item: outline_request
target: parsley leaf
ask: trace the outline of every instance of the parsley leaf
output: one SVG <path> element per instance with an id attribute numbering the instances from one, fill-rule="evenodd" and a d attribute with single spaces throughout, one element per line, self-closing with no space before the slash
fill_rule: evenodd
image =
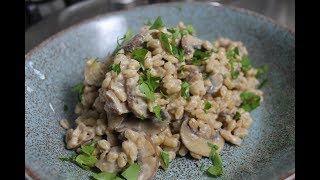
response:
<path id="1" fill-rule="evenodd" d="M 207 113 L 207 109 L 208 111 L 212 106 L 212 104 L 208 101 L 205 102 L 204 112 Z"/>
<path id="2" fill-rule="evenodd" d="M 89 145 L 81 145 L 81 148 L 82 152 L 90 156 L 90 154 L 91 156 L 95 148 L 95 143 L 93 143 Z"/>
<path id="3" fill-rule="evenodd" d="M 260 96 L 253 94 L 255 93 L 248 92 L 244 92 L 240 94 L 241 102 L 242 100 L 241 109 L 242 107 L 245 111 L 249 112 L 253 110 L 259 106 L 260 104 L 260 98 L 261 100 Z"/>
<path id="4" fill-rule="evenodd" d="M 190 24 L 188 24 L 187 26 L 186 24 L 186 29 L 189 34 L 192 35 L 196 35 L 196 31 L 194 27 Z"/>
<path id="5" fill-rule="evenodd" d="M 195 65 L 199 66 L 203 63 L 201 62 L 204 61 L 210 56 L 210 53 L 208 52 L 204 52 L 198 49 L 197 48 L 194 52 L 193 56 L 192 61 Z"/>
<path id="6" fill-rule="evenodd" d="M 82 94 L 83 96 L 85 86 L 84 86 L 83 82 L 81 82 L 70 89 L 72 90 L 70 91 L 74 92 L 78 92 L 78 98 L 79 102 L 81 102 Z"/>
<path id="7" fill-rule="evenodd" d="M 268 81 L 268 79 L 266 78 L 264 79 L 263 80 L 259 85 L 258 88 L 259 89 L 263 88 Z"/>
<path id="8" fill-rule="evenodd" d="M 154 94 L 149 87 L 147 83 L 143 82 L 142 82 L 139 87 L 140 91 L 144 94 L 147 99 L 153 102 L 155 99 Z"/>
<path id="9" fill-rule="evenodd" d="M 161 108 L 158 104 L 157 106 L 155 106 L 154 105 L 153 110 L 158 120 L 161 121 L 161 115 L 160 110 L 161 112 Z"/>
<path id="10" fill-rule="evenodd" d="M 151 29 L 158 29 L 162 27 L 164 27 L 164 25 L 161 17 L 159 16 L 158 16 L 154 23 L 150 28 Z"/>
<path id="11" fill-rule="evenodd" d="M 230 62 L 231 67 L 231 71 L 230 71 L 232 79 L 235 79 L 239 76 L 240 72 L 239 71 L 235 71 L 234 68 L 234 63 L 232 59 Z"/>
<path id="12" fill-rule="evenodd" d="M 246 72 L 252 68 L 251 61 L 247 58 L 249 57 L 243 56 L 240 62 L 242 66 L 242 68 L 241 66 L 242 71 Z"/>
<path id="13" fill-rule="evenodd" d="M 152 26 L 152 24 L 150 20 L 148 20 L 145 24 L 145 25 L 150 26 Z"/>
<path id="14" fill-rule="evenodd" d="M 133 32 L 131 28 L 128 28 L 127 32 L 125 34 L 122 39 L 124 43 L 125 42 L 128 41 L 130 38 L 131 40 L 132 35 L 133 37 Z"/>
<path id="15" fill-rule="evenodd" d="M 68 106 L 65 104 L 63 107 L 63 108 L 65 112 L 68 111 Z"/>
<path id="16" fill-rule="evenodd" d="M 85 167 L 87 166 L 88 167 L 93 167 L 96 162 L 98 161 L 96 157 L 94 156 L 89 155 L 85 154 L 81 154 L 77 156 L 75 160 L 81 167 L 81 165 Z"/>
<path id="17" fill-rule="evenodd" d="M 201 164 L 200 169 L 201 172 L 204 172 L 204 164 Z"/>
<path id="18" fill-rule="evenodd" d="M 238 112 L 236 112 L 236 113 L 233 117 L 234 120 L 239 120 L 241 116 L 242 115 Z"/>
<path id="19" fill-rule="evenodd" d="M 132 58 L 138 61 L 139 63 L 140 61 L 140 64 L 143 70 L 144 70 L 144 63 L 146 55 L 148 52 L 148 50 L 143 48 L 139 48 L 141 49 L 136 49 L 132 51 Z"/>
<path id="20" fill-rule="evenodd" d="M 161 156 L 164 163 L 165 168 L 166 170 L 169 166 L 169 153 L 165 151 L 161 151 Z"/>
<path id="21" fill-rule="evenodd" d="M 144 95 L 145 93 L 146 98 L 153 102 L 155 100 L 154 95 L 154 91 L 159 87 L 160 83 L 160 78 L 156 77 L 151 77 L 151 71 L 149 68 L 146 72 L 146 78 L 140 79 L 139 82 L 140 86 L 140 90 Z"/>
<path id="22" fill-rule="evenodd" d="M 211 147 L 211 151 L 209 157 L 211 160 L 213 164 L 213 166 L 212 166 L 206 171 L 208 175 L 216 177 L 217 176 L 218 176 L 222 175 L 223 171 L 222 166 L 222 160 L 220 155 L 216 152 L 219 148 L 217 145 L 214 145 L 210 143 L 208 143 L 208 147 L 209 146 Z"/>
<path id="23" fill-rule="evenodd" d="M 110 67 L 112 71 L 116 72 L 118 75 L 121 71 L 121 70 L 120 66 L 121 62 L 117 64 L 112 64 Z"/>
<path id="24" fill-rule="evenodd" d="M 183 82 L 181 85 L 181 90 L 182 94 L 185 99 L 188 99 L 190 95 L 189 92 L 190 86 L 188 82 Z"/>
<path id="25" fill-rule="evenodd" d="M 169 41 L 169 39 L 168 35 L 162 32 L 160 32 L 160 36 L 159 41 L 160 39 L 161 44 L 164 48 L 166 50 L 172 54 L 173 54 L 172 47 Z"/>
<path id="26" fill-rule="evenodd" d="M 237 55 L 239 55 L 239 52 L 238 47 L 235 47 L 234 49 L 227 51 L 226 55 L 229 60 L 235 60 Z"/>
<path id="27" fill-rule="evenodd" d="M 266 65 L 264 65 L 259 68 L 258 69 L 256 76 L 256 78 L 260 78 L 262 74 L 266 73 L 267 69 L 268 71 L 268 66 Z"/>
<path id="28" fill-rule="evenodd" d="M 141 166 L 137 163 L 134 163 L 132 164 L 123 172 L 120 174 L 127 180 L 137 180 L 139 175 L 140 167 Z"/>
<path id="29" fill-rule="evenodd" d="M 93 178 L 97 180 L 113 180 L 115 179 L 117 174 L 116 173 L 102 172 L 101 173 L 97 173 L 99 174 L 95 173 L 93 174 Z"/>

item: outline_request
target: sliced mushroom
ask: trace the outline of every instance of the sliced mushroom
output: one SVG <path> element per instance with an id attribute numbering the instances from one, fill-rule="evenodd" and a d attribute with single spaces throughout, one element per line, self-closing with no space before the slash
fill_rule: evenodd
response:
<path id="1" fill-rule="evenodd" d="M 188 150 L 196 154 L 207 157 L 209 156 L 211 149 L 212 148 L 208 146 L 208 142 L 209 143 L 219 146 L 219 149 L 216 151 L 219 152 L 223 149 L 224 143 L 224 139 L 221 137 L 219 132 L 214 133 L 214 135 L 212 135 L 208 138 L 203 137 L 195 132 L 189 127 L 188 122 L 189 121 L 184 121 L 181 126 L 180 135 L 183 143 Z"/>
<path id="2" fill-rule="evenodd" d="M 120 115 L 129 112 L 127 108 L 125 103 L 120 102 L 120 101 L 112 90 L 107 90 L 109 91 L 105 92 L 106 102 L 104 108 L 107 111 L 111 110 L 110 109 Z"/>
<path id="3" fill-rule="evenodd" d="M 138 95 L 137 91 L 140 91 L 138 85 L 139 76 L 135 76 L 131 78 L 128 78 L 126 81 L 126 91 L 128 96 L 127 103 L 128 101 L 128 106 L 131 111 L 132 112 L 138 117 L 142 117 L 146 118 L 149 116 L 148 111 L 148 105 L 144 97 Z"/>
<path id="4" fill-rule="evenodd" d="M 107 111 L 108 127 L 108 129 L 113 130 L 114 130 L 123 122 L 126 117 L 125 113 L 124 115 L 119 115 L 115 113 L 114 113 L 111 111 Z"/>
<path id="5" fill-rule="evenodd" d="M 111 162 L 110 162 L 106 160 L 107 156 L 106 156 L 102 159 L 100 159 L 100 160 L 96 162 L 95 166 L 101 170 L 103 172 L 111 172 L 109 173 L 117 172 L 121 171 L 121 168 L 118 166 L 117 161 Z M 116 147 L 112 147 L 109 152 L 116 151 L 116 152 L 120 152 L 120 150 L 121 150 L 119 146 L 114 146 Z"/>
<path id="6" fill-rule="evenodd" d="M 182 47 L 187 54 L 190 54 L 195 51 L 194 50 L 196 47 L 196 49 L 200 49 L 203 43 L 204 42 L 200 39 L 194 36 L 190 35 L 186 35 L 182 37 L 181 42 Z"/>
<path id="7" fill-rule="evenodd" d="M 214 93 L 218 92 L 218 90 L 222 87 L 223 83 L 223 77 L 220 73 L 216 73 L 216 74 L 209 76 L 210 81 L 212 85 L 207 89 L 207 93 L 211 94 Z"/>
<path id="8" fill-rule="evenodd" d="M 123 45 L 123 48 L 125 52 L 130 52 L 140 46 L 145 42 L 145 34 L 140 33 L 140 34 L 135 35 L 133 38 Z"/>

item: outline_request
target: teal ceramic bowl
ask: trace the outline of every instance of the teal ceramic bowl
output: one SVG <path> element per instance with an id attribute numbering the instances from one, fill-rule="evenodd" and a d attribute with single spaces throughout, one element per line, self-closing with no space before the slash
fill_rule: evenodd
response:
<path id="1" fill-rule="evenodd" d="M 36 179 L 89 179 L 90 173 L 71 163 L 60 161 L 56 158 L 69 156 L 73 153 L 65 148 L 64 139 L 65 130 L 60 127 L 59 120 L 65 118 L 74 121 L 75 117 L 73 111 L 77 98 L 74 93 L 70 92 L 70 87 L 82 81 L 86 57 L 98 57 L 103 58 L 113 51 L 116 46 L 117 37 L 121 37 L 130 26 L 136 34 L 140 28 L 148 19 L 152 20 L 161 15 L 166 25 L 173 26 L 180 21 L 193 24 L 201 38 L 209 40 L 214 40 L 219 37 L 228 37 L 234 40 L 242 41 L 248 49 L 249 57 L 256 67 L 267 63 L 269 67 L 268 77 L 269 81 L 264 90 L 264 101 L 261 106 L 252 112 L 254 122 L 248 136 L 240 147 L 232 146 L 227 144 L 222 152 L 224 173 L 219 179 L 279 179 L 294 171 L 295 165 L 295 34 L 289 30 L 278 25 L 268 18 L 246 10 L 203 3 L 173 3 L 169 4 L 159 4 L 135 8 L 131 10 L 98 16 L 71 27 L 55 35 L 36 47 L 25 56 L 25 163 L 26 177 Z M 210 179 L 198 169 L 203 163 L 207 169 L 211 162 L 207 159 L 196 160 L 186 157 L 179 157 L 172 162 L 169 169 L 165 171 L 159 169 L 154 179 L 193 179 Z M 70 108 L 66 113 L 63 109 L 65 104 Z"/>

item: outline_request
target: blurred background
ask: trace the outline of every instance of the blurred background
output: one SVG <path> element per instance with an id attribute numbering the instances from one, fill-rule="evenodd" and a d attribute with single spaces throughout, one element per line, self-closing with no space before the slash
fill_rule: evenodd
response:
<path id="1" fill-rule="evenodd" d="M 201 2 L 210 2 L 219 3 L 223 5 L 229 5 L 244 8 L 257 12 L 273 19 L 279 23 L 295 31 L 295 0 L 213 0 L 182 0 L 178 1 L 174 0 L 25 0 L 25 53 L 26 53 L 47 38 L 63 29 L 84 19 L 105 13 L 125 9 L 129 9 L 138 6 L 156 3 L 169 2 L 192 2 L 196 1 Z"/>

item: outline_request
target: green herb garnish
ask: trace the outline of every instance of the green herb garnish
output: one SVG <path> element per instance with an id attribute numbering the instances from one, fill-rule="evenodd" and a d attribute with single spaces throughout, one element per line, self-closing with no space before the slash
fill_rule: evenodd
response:
<path id="1" fill-rule="evenodd" d="M 235 60 L 237 55 L 239 55 L 239 52 L 238 47 L 235 47 L 234 49 L 227 51 L 226 55 L 229 60 Z"/>
<path id="2" fill-rule="evenodd" d="M 164 163 L 165 168 L 166 170 L 169 166 L 169 153 L 165 151 L 161 151 L 161 156 Z"/>
<path id="3" fill-rule="evenodd" d="M 247 58 L 249 57 L 243 56 L 240 62 L 242 66 L 242 68 L 241 66 L 242 71 L 246 72 L 250 70 L 252 68 L 251 61 Z"/>
<path id="4" fill-rule="evenodd" d="M 80 166 L 89 167 L 93 167 L 96 162 L 98 161 L 96 157 L 96 156 L 89 155 L 85 154 L 81 154 L 77 156 L 75 160 Z"/>
<path id="5" fill-rule="evenodd" d="M 151 29 L 158 29 L 162 27 L 164 27 L 164 25 L 161 17 L 159 15 L 153 24 L 150 28 Z"/>
<path id="6" fill-rule="evenodd" d="M 77 92 L 78 94 L 78 98 L 79 102 L 81 102 L 82 96 L 83 95 L 85 86 L 84 86 L 83 82 L 80 82 L 80 83 L 71 88 L 72 93 L 73 92 Z"/>
<path id="7" fill-rule="evenodd" d="M 138 61 L 140 64 L 142 68 L 143 71 L 144 69 L 144 64 L 146 55 L 148 52 L 148 50 L 143 48 L 139 48 L 141 49 L 136 49 L 132 51 L 132 58 Z"/>
<path id="8" fill-rule="evenodd" d="M 181 90 L 182 94 L 185 99 L 188 99 L 190 95 L 189 92 L 190 86 L 188 82 L 183 82 L 181 86 Z"/>
<path id="9" fill-rule="evenodd" d="M 259 89 L 263 88 L 268 81 L 268 79 L 266 78 L 264 79 L 263 80 L 259 85 L 258 88 Z"/>
<path id="10" fill-rule="evenodd" d="M 200 169 L 201 172 L 204 172 L 204 164 L 201 164 Z"/>
<path id="11" fill-rule="evenodd" d="M 253 110 L 259 106 L 260 104 L 260 98 L 261 100 L 260 96 L 253 94 L 255 93 L 248 92 L 244 92 L 240 94 L 241 102 L 242 100 L 241 109 L 242 107 L 245 111 L 249 112 Z"/>
<path id="12" fill-rule="evenodd" d="M 210 143 L 207 145 L 211 147 L 211 151 L 209 157 L 211 160 L 213 164 L 206 172 L 210 176 L 216 177 L 222 175 L 223 171 L 222 167 L 222 161 L 221 156 L 215 151 L 217 151 L 219 147 Z"/>
<path id="13" fill-rule="evenodd" d="M 161 97 L 164 98 L 168 98 L 168 96 L 169 95 L 165 94 L 160 90 Z"/>
<path id="14" fill-rule="evenodd" d="M 207 113 L 207 109 L 208 111 L 212 106 L 212 104 L 208 101 L 205 102 L 204 112 Z"/>
<path id="15" fill-rule="evenodd" d="M 210 53 L 208 52 L 204 52 L 198 49 L 197 48 L 194 52 L 192 60 L 193 64 L 198 65 L 196 66 L 200 66 L 202 63 L 202 61 L 205 61 L 210 55 Z"/>
<path id="16" fill-rule="evenodd" d="M 158 104 L 157 106 L 155 106 L 154 105 L 153 110 L 158 120 L 161 121 L 161 112 L 160 114 L 161 110 L 161 108 Z"/>
<path id="17" fill-rule="evenodd" d="M 137 163 L 134 163 L 132 164 L 123 172 L 120 174 L 127 180 L 137 180 L 139 175 L 140 167 L 141 166 Z"/>
<path id="18" fill-rule="evenodd" d="M 160 36 L 159 41 L 160 39 L 161 44 L 165 50 L 172 54 L 173 54 L 172 49 L 172 47 L 169 41 L 169 39 L 168 35 L 162 32 L 160 32 Z"/>
<path id="19" fill-rule="evenodd" d="M 89 145 L 81 145 L 81 148 L 82 152 L 90 156 L 90 154 L 91 156 L 95 148 L 95 143 L 93 143 Z"/>
<path id="20" fill-rule="evenodd" d="M 149 19 L 145 24 L 145 25 L 150 26 L 152 26 L 152 23 Z"/>
<path id="21" fill-rule="evenodd" d="M 155 90 L 159 87 L 160 83 L 160 78 L 156 77 L 151 77 L 151 71 L 149 68 L 146 72 L 146 77 L 139 80 L 140 87 L 140 91 L 144 94 L 146 98 L 153 102 L 155 100 L 154 95 Z"/>
<path id="22" fill-rule="evenodd" d="M 237 111 L 233 118 L 235 120 L 239 120 L 241 116 L 242 115 L 238 112 Z"/>
<path id="23" fill-rule="evenodd" d="M 121 71 L 121 67 L 120 66 L 121 62 L 117 64 L 112 64 L 110 67 L 112 71 L 116 72 L 118 75 Z"/>
<path id="24" fill-rule="evenodd" d="M 127 33 L 126 31 L 125 35 L 120 39 L 124 41 L 122 42 L 125 42 L 129 40 L 129 38 L 130 40 L 133 35 L 133 32 L 131 28 L 128 28 Z"/>
<path id="25" fill-rule="evenodd" d="M 267 72 L 268 68 L 268 65 L 264 65 L 262 66 L 259 68 L 258 68 L 256 76 L 256 78 L 260 78 L 261 76 L 262 75 Z"/>
<path id="26" fill-rule="evenodd" d="M 196 35 L 196 31 L 194 27 L 190 24 L 188 24 L 187 26 L 186 24 L 186 29 L 190 35 Z"/>
<path id="27" fill-rule="evenodd" d="M 232 79 L 235 79 L 239 76 L 240 72 L 239 71 L 235 71 L 234 68 L 234 61 L 232 60 L 230 61 L 231 71 L 230 72 Z"/>
<path id="28" fill-rule="evenodd" d="M 92 177 L 96 180 L 113 180 L 115 179 L 117 174 L 116 173 L 102 172 L 100 173 L 94 173 Z"/>
<path id="29" fill-rule="evenodd" d="M 71 162 L 73 160 L 69 158 L 57 158 L 62 161 L 67 161 Z"/>

